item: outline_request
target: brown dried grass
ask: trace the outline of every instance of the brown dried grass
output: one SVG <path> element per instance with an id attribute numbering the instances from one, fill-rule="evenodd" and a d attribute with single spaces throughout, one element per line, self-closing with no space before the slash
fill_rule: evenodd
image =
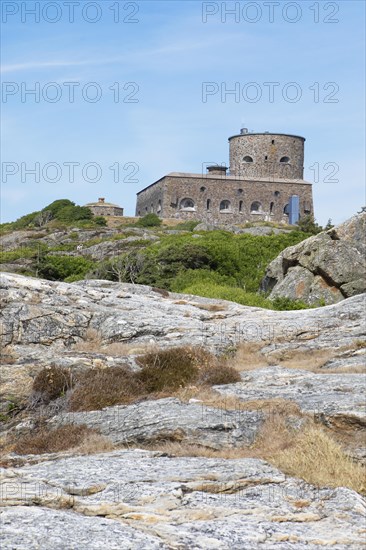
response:
<path id="1" fill-rule="evenodd" d="M 18 439 L 13 447 L 14 452 L 21 455 L 34 454 L 56 453 L 76 448 L 82 444 L 86 438 L 98 433 L 84 425 L 65 425 L 51 430 L 44 426 L 33 433 L 22 436 Z"/>

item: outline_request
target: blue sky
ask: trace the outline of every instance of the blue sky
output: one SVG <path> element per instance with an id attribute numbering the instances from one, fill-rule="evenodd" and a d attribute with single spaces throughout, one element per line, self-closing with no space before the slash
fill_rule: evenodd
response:
<path id="1" fill-rule="evenodd" d="M 364 25 L 364 1 L 328 2 L 278 2 L 120 1 L 74 2 L 74 22 L 70 21 L 70 4 L 64 1 L 18 2 L 2 0 L 2 148 L 1 221 L 11 221 L 26 213 L 40 209 L 57 198 L 68 198 L 82 205 L 101 196 L 124 207 L 127 215 L 134 215 L 135 193 L 170 171 L 202 172 L 202 163 L 215 162 L 228 164 L 228 137 L 239 132 L 241 125 L 250 130 L 300 134 L 305 137 L 305 178 L 313 183 L 316 219 L 324 225 L 330 217 L 335 224 L 347 219 L 365 204 Z M 210 82 L 211 95 L 201 96 L 207 86 Z M 26 93 L 31 89 L 39 90 L 39 96 Z M 70 163 L 75 163 L 73 179 Z M 36 169 L 36 176 L 26 170 Z M 274 92 L 269 94 L 271 81 Z"/>

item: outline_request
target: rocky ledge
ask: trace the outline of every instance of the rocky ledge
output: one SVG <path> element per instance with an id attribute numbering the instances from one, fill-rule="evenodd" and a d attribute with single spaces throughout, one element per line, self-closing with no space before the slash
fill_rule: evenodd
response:
<path id="1" fill-rule="evenodd" d="M 348 548 L 356 549 L 364 547 L 364 501 L 358 494 L 348 489 L 318 489 L 297 479 L 289 478 L 263 461 L 254 459 L 173 458 L 154 451 L 120 451 L 92 456 L 53 457 L 38 464 L 3 471 L 2 487 L 1 536 L 2 548 L 60 550 L 65 549 L 65 532 L 68 549 L 88 548 L 94 550 L 101 548 L 116 549 L 146 550 L 215 549 L 312 550 L 327 547 L 337 550 Z"/>

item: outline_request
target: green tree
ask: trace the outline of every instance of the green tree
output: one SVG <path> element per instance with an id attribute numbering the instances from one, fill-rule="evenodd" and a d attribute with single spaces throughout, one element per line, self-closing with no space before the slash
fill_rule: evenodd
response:
<path id="1" fill-rule="evenodd" d="M 300 230 L 301 231 L 314 235 L 319 233 L 324 230 L 323 229 L 315 220 L 313 216 L 309 215 L 306 215 L 300 219 L 297 225 Z"/>

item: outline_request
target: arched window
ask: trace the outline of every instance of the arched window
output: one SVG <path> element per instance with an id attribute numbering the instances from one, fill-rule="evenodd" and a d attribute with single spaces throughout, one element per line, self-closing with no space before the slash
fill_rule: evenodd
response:
<path id="1" fill-rule="evenodd" d="M 231 204 L 229 200 L 222 200 L 220 204 L 220 212 L 231 212 Z"/>
<path id="2" fill-rule="evenodd" d="M 261 204 L 260 202 L 256 201 L 251 204 L 251 208 L 250 209 L 251 213 L 255 212 L 261 212 L 262 209 Z"/>
<path id="3" fill-rule="evenodd" d="M 145 207 L 145 211 L 147 214 L 148 210 L 148 207 Z"/>
<path id="4" fill-rule="evenodd" d="M 287 204 L 285 205 L 283 210 L 284 214 L 289 215 L 289 204 Z"/>
<path id="5" fill-rule="evenodd" d="M 201 192 L 205 192 L 206 191 L 206 187 L 202 186 L 200 189 Z"/>
<path id="6" fill-rule="evenodd" d="M 239 213 L 242 213 L 243 211 L 243 202 L 241 199 L 239 202 Z"/>
<path id="7" fill-rule="evenodd" d="M 245 157 L 244 155 L 243 161 L 246 163 L 251 163 L 253 162 L 253 158 L 251 156 L 247 155 Z"/>
<path id="8" fill-rule="evenodd" d="M 243 189 L 241 188 L 239 188 L 237 192 L 240 196 L 243 192 Z"/>
<path id="9" fill-rule="evenodd" d="M 185 198 L 181 200 L 180 205 L 180 209 L 191 211 L 195 209 L 194 201 L 190 198 Z"/>
<path id="10" fill-rule="evenodd" d="M 275 202 L 271 202 L 270 205 L 270 214 L 272 214 L 273 213 L 274 203 Z"/>
<path id="11" fill-rule="evenodd" d="M 275 191 L 274 194 L 275 197 L 279 197 L 280 195 L 280 191 Z"/>
<path id="12" fill-rule="evenodd" d="M 281 156 L 280 163 L 287 164 L 289 163 L 290 159 L 288 156 L 283 156 L 282 158 Z"/>
<path id="13" fill-rule="evenodd" d="M 209 211 L 211 206 L 211 200 L 209 199 L 207 199 L 206 207 L 207 211 Z"/>

